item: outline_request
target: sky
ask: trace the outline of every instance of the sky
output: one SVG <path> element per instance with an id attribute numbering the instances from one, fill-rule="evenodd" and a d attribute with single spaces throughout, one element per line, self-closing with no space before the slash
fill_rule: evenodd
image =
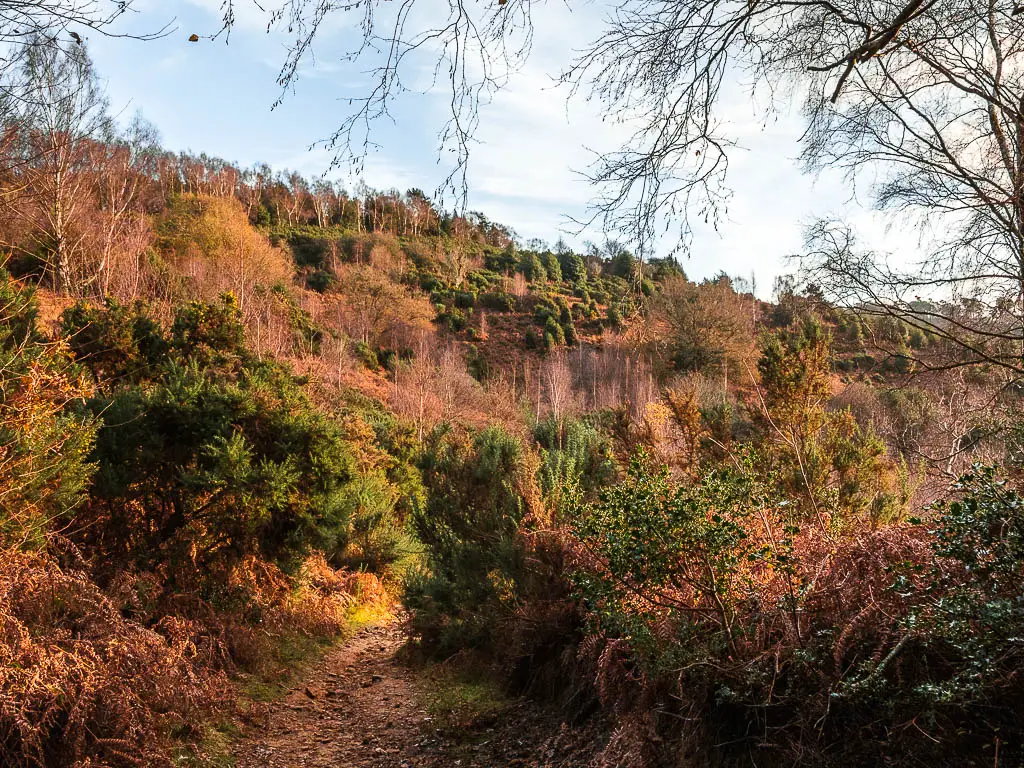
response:
<path id="1" fill-rule="evenodd" d="M 87 44 L 114 110 L 127 118 L 138 111 L 159 128 L 165 148 L 209 153 L 248 167 L 259 162 L 316 176 L 327 172 L 353 186 L 356 179 L 330 170 L 331 153 L 318 144 L 333 132 L 351 109 L 347 98 L 366 92 L 366 66 L 342 60 L 356 39 L 351 17 L 341 12 L 323 31 L 294 88 L 272 109 L 282 92 L 275 80 L 286 55 L 286 36 L 267 32 L 266 17 L 251 0 L 236 0 L 237 23 L 229 38 L 205 39 L 219 28 L 221 0 L 137 0 L 134 12 L 116 28 L 121 33 L 146 33 L 170 23 L 171 31 L 161 39 L 146 41 L 88 33 Z M 539 238 L 553 244 L 560 236 L 580 249 L 585 239 L 601 240 L 599 231 L 574 232 L 571 219 L 582 219 L 595 192 L 581 175 L 597 151 L 615 149 L 625 136 L 623 127 L 603 120 L 599 105 L 572 97 L 553 82 L 573 53 L 599 32 L 604 14 L 599 2 L 585 2 L 573 8 L 555 0 L 537 7 L 530 60 L 484 108 L 470 157 L 468 207 L 509 226 L 524 240 Z M 808 176 L 798 169 L 800 122 L 796 107 L 765 122 L 750 95 L 734 83 L 727 90 L 720 115 L 740 144 L 730 154 L 729 187 L 733 190 L 726 217 L 717 228 L 699 223 L 681 263 L 692 280 L 724 272 L 756 281 L 758 295 L 768 299 L 774 278 L 795 268 L 786 258 L 801 251 L 803 227 L 820 216 L 852 220 L 866 243 L 880 251 L 912 248 L 909 235 L 889 227 L 860 200 L 852 198 L 849 185 L 836 173 Z M 420 90 L 402 94 L 393 107 L 391 118 L 373 125 L 373 140 L 380 146 L 369 155 L 361 178 L 373 188 L 435 190 L 450 168 L 448 156 L 439 157 L 437 135 L 448 113 L 445 92 L 430 87 L 428 50 L 408 81 Z M 199 43 L 187 42 L 192 33 L 202 36 Z M 425 9 L 439 0 L 420 0 Z"/>

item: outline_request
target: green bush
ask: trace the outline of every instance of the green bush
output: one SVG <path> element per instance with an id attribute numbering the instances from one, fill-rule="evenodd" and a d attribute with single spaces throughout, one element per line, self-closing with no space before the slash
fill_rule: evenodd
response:
<path id="1" fill-rule="evenodd" d="M 551 341 L 549 345 L 546 341 L 546 348 L 549 349 L 555 346 L 560 346 L 566 343 L 565 333 L 562 327 L 558 322 L 555 317 L 549 316 L 544 325 L 543 332 L 546 340 L 550 337 Z"/>
<path id="2" fill-rule="evenodd" d="M 5 272 L 0 271 L 0 390 L 0 457 L 0 551 L 8 547 L 42 547 L 56 520 L 62 527 L 71 521 L 77 507 L 83 502 L 94 465 L 88 460 L 97 427 L 96 420 L 76 407 L 90 393 L 86 373 L 78 367 L 65 346 L 49 342 L 36 328 L 37 304 L 33 290 L 16 286 Z"/>
<path id="3" fill-rule="evenodd" d="M 102 308 L 81 301 L 66 310 L 61 317 L 61 333 L 75 357 L 92 372 L 97 381 L 111 380 L 119 382 L 148 380 L 154 377 L 164 362 L 171 348 L 158 325 L 148 316 L 145 305 L 139 301 L 126 306 L 113 299 L 108 299 Z"/>
<path id="4" fill-rule="evenodd" d="M 337 279 L 333 273 L 324 269 L 317 269 L 306 275 L 306 284 L 309 289 L 321 293 L 325 293 L 337 283 Z"/>
<path id="5" fill-rule="evenodd" d="M 396 510 L 400 490 L 380 474 L 367 474 L 356 477 L 347 485 L 339 507 L 338 522 L 332 534 L 333 542 L 328 554 L 331 565 L 357 570 L 368 570 L 373 573 L 400 576 L 415 562 L 421 548 Z"/>
<path id="6" fill-rule="evenodd" d="M 622 327 L 623 319 L 620 311 L 616 305 L 612 304 L 608 308 L 606 317 L 608 326 L 614 329 L 618 329 Z"/>
<path id="7" fill-rule="evenodd" d="M 718 655 L 735 654 L 747 629 L 742 618 L 751 562 L 777 560 L 782 551 L 767 549 L 747 534 L 747 522 L 763 502 L 764 490 L 752 473 L 727 465 L 709 472 L 698 485 L 673 484 L 665 468 L 659 469 L 642 452 L 634 458 L 624 482 L 601 491 L 598 502 L 576 506 L 572 515 L 574 532 L 588 551 L 595 554 L 602 567 L 577 571 L 574 577 L 596 628 L 613 636 L 628 636 L 637 652 L 654 665 L 668 652 L 672 663 L 685 662 L 701 664 Z M 672 639 L 659 638 L 652 630 L 661 622 L 676 627 Z M 683 593 L 693 595 L 692 600 L 678 600 Z"/>
<path id="8" fill-rule="evenodd" d="M 353 347 L 353 351 L 357 358 L 362 362 L 364 366 L 371 370 L 377 370 L 381 368 L 381 364 L 376 351 L 368 344 L 359 340 Z"/>
<path id="9" fill-rule="evenodd" d="M 560 283 L 563 278 L 560 263 L 557 257 L 553 254 L 549 252 L 545 252 L 541 257 L 542 265 L 546 273 L 548 279 L 556 283 Z"/>
<path id="10" fill-rule="evenodd" d="M 473 270 L 468 274 L 466 280 L 468 284 L 480 292 L 484 292 L 500 281 L 501 275 L 489 269 Z"/>
<path id="11" fill-rule="evenodd" d="M 583 259 L 580 255 L 572 253 L 563 253 L 558 256 L 561 267 L 561 272 L 565 280 L 580 287 L 586 283 L 587 275 L 586 267 Z"/>
<path id="12" fill-rule="evenodd" d="M 480 295 L 480 302 L 482 306 L 493 311 L 502 312 L 510 312 L 514 310 L 515 306 L 515 297 L 510 294 L 502 292 L 488 292 Z"/>
<path id="13" fill-rule="evenodd" d="M 903 622 L 904 629 L 933 659 L 934 673 L 903 695 L 926 701 L 932 707 L 969 702 L 986 709 L 1000 697 L 1009 696 L 1012 702 L 1024 693 L 1024 684 L 1016 680 L 1016 671 L 1024 661 L 1024 649 L 1017 638 L 1024 636 L 1024 605 L 1019 587 L 1024 579 L 1024 499 L 991 467 L 976 466 L 954 484 L 953 498 L 935 503 L 931 508 L 936 518 L 927 526 L 934 559 L 922 578 L 912 573 L 896 582 L 896 590 L 905 590 L 914 603 Z M 1015 721 L 1018 743 L 1022 746 L 1019 720 Z"/>
<path id="14" fill-rule="evenodd" d="M 454 295 L 454 300 L 455 306 L 461 309 L 469 309 L 473 308 L 477 300 L 477 296 L 476 292 L 468 291 L 456 291 Z"/>
<path id="15" fill-rule="evenodd" d="M 269 368 L 245 371 L 237 382 L 219 379 L 192 362 L 185 365 L 172 364 L 158 385 L 145 389 L 131 388 L 90 401 L 89 410 L 105 422 L 90 458 L 98 468 L 89 504 L 80 515 L 93 520 L 84 533 L 95 551 L 102 552 L 108 562 L 149 570 L 160 569 L 172 584 L 180 573 L 223 574 L 223 570 L 247 555 L 257 554 L 288 569 L 313 547 L 330 550 L 346 521 L 347 484 L 358 474 L 351 451 L 340 429 L 314 410 L 285 373 Z"/>
<path id="16" fill-rule="evenodd" d="M 548 276 L 540 259 L 536 253 L 530 252 L 522 252 L 520 259 L 518 269 L 530 282 L 539 283 L 543 283 L 548 280 Z"/>
<path id="17" fill-rule="evenodd" d="M 301 233 L 292 231 L 288 233 L 287 239 L 292 251 L 296 263 L 300 266 L 310 266 L 316 269 L 323 269 L 326 265 L 330 251 L 331 241 L 321 236 Z"/>
<path id="18" fill-rule="evenodd" d="M 571 346 L 576 344 L 579 339 L 574 325 L 570 320 L 570 322 L 562 326 L 564 335 L 565 343 Z"/>
<path id="19" fill-rule="evenodd" d="M 413 613 L 413 630 L 431 651 L 445 656 L 462 647 L 490 647 L 501 633 L 503 624 L 513 617 L 525 593 L 529 592 L 530 572 L 527 561 L 527 551 L 519 532 L 536 500 L 535 462 L 518 439 L 494 426 L 474 436 L 450 432 L 435 433 L 423 454 L 422 468 L 427 494 L 425 503 L 417 506 L 412 515 L 413 529 L 425 549 L 426 570 L 408 579 L 404 600 Z"/>
<path id="20" fill-rule="evenodd" d="M 549 319 L 553 318 L 557 319 L 560 314 L 560 309 L 557 302 L 549 295 L 545 294 L 540 296 L 534 307 L 534 318 L 539 324 L 543 325 Z"/>
<path id="21" fill-rule="evenodd" d="M 160 573 L 170 587 L 203 589 L 212 597 L 233 564 L 253 555 L 289 569 L 314 548 L 333 555 L 338 562 L 372 568 L 389 568 L 402 559 L 409 540 L 395 508 L 397 492 L 381 469 L 359 469 L 375 464 L 357 456 L 358 448 L 344 427 L 315 407 L 286 368 L 257 361 L 246 349 L 236 306 L 227 296 L 214 304 L 191 303 L 179 309 L 168 336 L 146 320 L 140 309 L 111 304 L 102 309 L 77 306 L 64 317 L 64 328 L 82 328 L 75 350 L 105 377 L 118 355 L 130 361 L 129 374 L 108 380 L 104 390 L 87 401 L 84 413 L 103 424 L 88 459 L 97 466 L 90 497 L 76 512 L 76 536 L 109 567 L 132 568 Z M 136 375 L 141 348 L 171 350 L 163 361 L 147 360 L 146 377 Z"/>
<path id="22" fill-rule="evenodd" d="M 514 245 L 510 244 L 501 251 L 496 251 L 492 250 L 485 253 L 484 260 L 486 269 L 501 274 L 511 274 L 516 268 L 518 264 L 518 259 L 516 254 Z"/>
<path id="23" fill-rule="evenodd" d="M 193 360 L 202 365 L 224 365 L 227 361 L 245 357 L 245 336 L 241 313 L 236 297 L 226 292 L 214 303 L 193 301 L 177 309 L 171 329 L 171 344 L 178 353 Z"/>
<path id="24" fill-rule="evenodd" d="M 575 500 L 577 494 L 591 495 L 615 477 L 617 470 L 612 454 L 610 438 L 591 424 L 577 419 L 559 420 L 548 418 L 537 425 L 533 433 L 540 447 L 541 463 L 538 478 L 546 506 L 560 518 L 571 501 Z"/>
<path id="25" fill-rule="evenodd" d="M 468 318 L 466 314 L 463 310 L 453 307 L 442 312 L 437 316 L 436 321 L 438 324 L 452 332 L 459 332 L 464 330 L 468 324 Z"/>

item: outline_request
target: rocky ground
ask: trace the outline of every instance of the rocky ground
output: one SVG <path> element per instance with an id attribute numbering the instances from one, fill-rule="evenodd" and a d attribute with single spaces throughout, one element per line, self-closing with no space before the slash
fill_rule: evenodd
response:
<path id="1" fill-rule="evenodd" d="M 282 699 L 271 706 L 263 723 L 249 727 L 234 749 L 238 768 L 423 768 L 459 767 L 586 768 L 601 744 L 596 727 L 576 728 L 565 725 L 557 714 L 525 700 L 489 701 L 484 711 L 474 712 L 472 703 L 450 702 L 438 694 L 438 677 L 427 673 L 421 665 L 407 663 L 401 650 L 407 640 L 399 619 L 364 629 L 345 644 L 331 651 Z M 458 713 L 446 711 L 449 706 L 459 708 Z"/>

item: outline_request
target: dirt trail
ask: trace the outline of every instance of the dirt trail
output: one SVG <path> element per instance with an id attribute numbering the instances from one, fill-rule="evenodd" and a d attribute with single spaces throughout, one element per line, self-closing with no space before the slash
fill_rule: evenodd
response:
<path id="1" fill-rule="evenodd" d="M 400 622 L 394 621 L 360 630 L 348 643 L 329 652 L 285 698 L 271 706 L 266 728 L 252 730 L 234 749 L 238 768 L 423 768 L 491 766 L 515 766 L 545 768 L 581 768 L 589 764 L 595 745 L 594 734 L 567 728 L 549 713 L 525 702 L 514 702 L 493 721 L 455 733 L 438 731 L 425 706 L 424 682 L 397 656 L 406 639 Z"/>
<path id="2" fill-rule="evenodd" d="M 423 764 L 419 735 L 428 713 L 419 708 L 410 671 L 394 658 L 405 640 L 398 622 L 363 629 L 346 644 L 333 650 L 283 700 L 272 706 L 267 729 L 240 743 L 236 752 L 238 768 L 316 768 L 417 766 Z"/>

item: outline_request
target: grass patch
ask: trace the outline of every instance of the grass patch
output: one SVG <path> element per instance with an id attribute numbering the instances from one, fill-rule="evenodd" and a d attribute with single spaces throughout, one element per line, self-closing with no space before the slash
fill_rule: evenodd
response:
<path id="1" fill-rule="evenodd" d="M 498 715 L 514 703 L 503 691 L 500 685 L 488 671 L 471 667 L 439 665 L 428 668 L 424 673 L 426 706 L 437 727 L 447 732 L 463 732 L 484 726 L 496 720 Z"/>
<path id="2" fill-rule="evenodd" d="M 188 745 L 178 747 L 173 751 L 172 758 L 173 765 L 183 768 L 234 768 L 236 762 L 232 754 L 232 747 L 236 740 L 241 737 L 242 731 L 236 724 L 228 720 L 208 724 L 201 738 Z"/>

